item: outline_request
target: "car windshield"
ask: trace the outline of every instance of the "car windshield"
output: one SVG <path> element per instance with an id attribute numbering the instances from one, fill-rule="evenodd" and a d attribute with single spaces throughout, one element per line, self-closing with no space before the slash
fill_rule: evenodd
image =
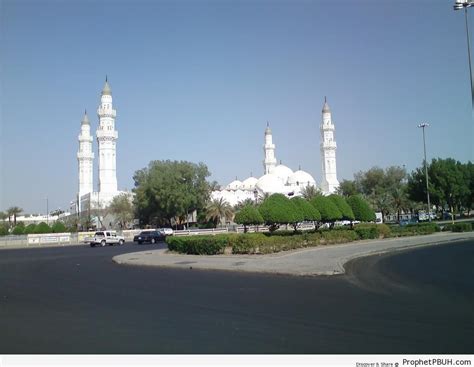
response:
<path id="1" fill-rule="evenodd" d="M 140 235 L 147 235 L 152 233 L 152 231 L 144 231 L 140 232 Z"/>
<path id="2" fill-rule="evenodd" d="M 104 233 L 102 232 L 97 232 L 96 231 L 95 236 L 104 236 Z"/>

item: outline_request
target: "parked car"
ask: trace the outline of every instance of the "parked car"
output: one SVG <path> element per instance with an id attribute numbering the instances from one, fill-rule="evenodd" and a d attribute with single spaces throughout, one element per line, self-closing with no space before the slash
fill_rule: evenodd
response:
<path id="1" fill-rule="evenodd" d="M 401 219 L 399 223 L 399 225 L 403 227 L 404 226 L 408 225 L 409 224 L 414 224 L 418 223 L 418 219 L 414 217 L 415 218 L 407 219 Z"/>
<path id="2" fill-rule="evenodd" d="M 123 236 L 117 235 L 115 231 L 97 231 L 92 238 L 87 238 L 86 237 L 85 242 L 90 244 L 91 247 L 96 247 L 94 246 L 99 245 L 103 247 L 107 245 L 113 246 L 114 244 L 123 245 L 125 241 Z"/>
<path id="3" fill-rule="evenodd" d="M 133 241 L 139 243 L 137 244 L 141 244 L 145 242 L 149 242 L 153 244 L 157 242 L 162 241 L 165 239 L 166 235 L 162 232 L 158 230 L 149 230 L 147 231 L 143 231 L 138 234 L 138 235 L 134 236 L 134 240 Z"/>
<path id="4" fill-rule="evenodd" d="M 172 236 L 173 234 L 174 233 L 172 228 L 161 228 L 157 230 L 163 233 L 167 236 Z"/>

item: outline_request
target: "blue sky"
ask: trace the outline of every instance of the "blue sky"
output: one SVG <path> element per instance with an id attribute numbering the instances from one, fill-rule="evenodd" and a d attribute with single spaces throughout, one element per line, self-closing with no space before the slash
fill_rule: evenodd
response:
<path id="1" fill-rule="evenodd" d="M 417 124 L 426 121 L 431 125 L 427 132 L 428 157 L 452 157 L 462 161 L 473 160 L 473 133 L 465 31 L 463 14 L 452 11 L 452 1 L 354 1 L 85 1 L 2 0 L 0 4 L 1 119 L 0 152 L 0 210 L 16 204 L 29 213 L 44 211 L 47 196 L 51 208 L 66 208 L 77 192 L 77 138 L 84 109 L 90 111 L 92 130 L 96 129 L 98 121 L 95 114 L 106 73 L 109 78 L 117 114 L 116 126 L 119 132 L 117 169 L 119 189 L 132 189 L 132 174 L 152 160 L 171 159 L 204 162 L 219 183 L 226 184 L 235 178 L 244 179 L 252 172 L 257 176 L 262 175 L 263 141 L 266 120 L 270 121 L 278 159 L 294 170 L 300 165 L 320 182 L 319 126 L 324 96 L 328 97 L 336 129 L 338 178 L 352 179 L 354 173 L 374 166 L 405 165 L 410 171 L 422 163 L 422 136 Z"/>

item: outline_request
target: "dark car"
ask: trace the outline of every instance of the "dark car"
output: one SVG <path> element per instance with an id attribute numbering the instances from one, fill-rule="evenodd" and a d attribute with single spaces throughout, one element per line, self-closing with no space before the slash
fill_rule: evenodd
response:
<path id="1" fill-rule="evenodd" d="M 165 234 L 159 231 L 154 230 L 151 230 L 147 231 L 143 231 L 139 234 L 134 237 L 134 242 L 136 242 L 139 244 L 141 244 L 145 242 L 148 242 L 153 244 L 160 241 L 164 241 L 164 240 L 166 236 Z"/>

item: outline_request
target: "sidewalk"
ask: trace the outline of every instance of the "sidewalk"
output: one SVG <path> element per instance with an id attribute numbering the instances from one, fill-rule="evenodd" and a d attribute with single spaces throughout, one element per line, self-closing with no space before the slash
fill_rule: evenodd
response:
<path id="1" fill-rule="evenodd" d="M 352 259 L 384 252 L 395 251 L 429 245 L 437 245 L 448 242 L 474 238 L 474 232 L 456 233 L 443 232 L 429 235 L 381 240 L 368 240 L 336 245 L 321 246 L 267 255 L 216 255 L 212 256 L 190 255 L 185 255 L 169 253 L 167 249 L 143 251 L 115 256 L 112 260 L 118 264 L 162 267 L 186 269 L 221 270 L 281 274 L 304 276 L 315 275 L 331 275 L 344 273 L 344 264 Z"/>

